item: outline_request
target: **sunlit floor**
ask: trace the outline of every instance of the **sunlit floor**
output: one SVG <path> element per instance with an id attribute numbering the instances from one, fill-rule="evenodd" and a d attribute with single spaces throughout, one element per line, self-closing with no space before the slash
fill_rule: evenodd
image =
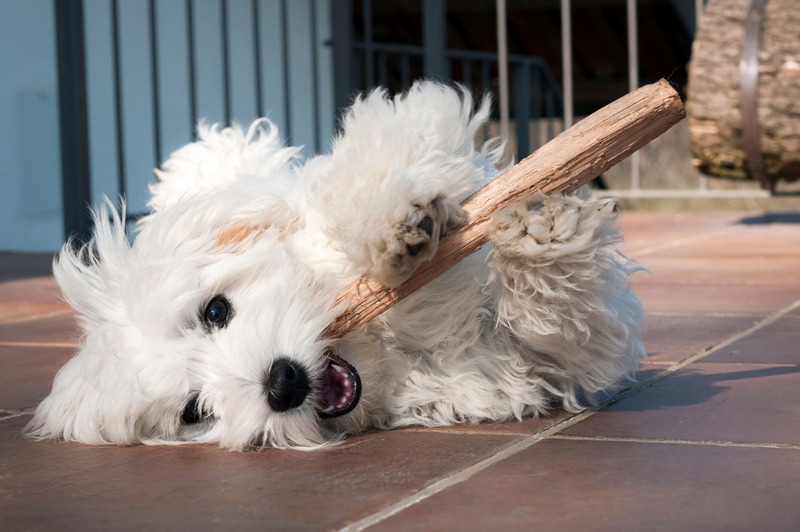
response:
<path id="1" fill-rule="evenodd" d="M 800 517 L 800 216 L 741 213 L 676 214 L 629 212 L 620 217 L 627 236 L 626 252 L 651 271 L 635 275 L 634 286 L 646 305 L 649 327 L 646 343 L 650 355 L 636 384 L 608 401 L 608 407 L 574 416 L 563 413 L 516 423 L 473 425 L 441 430 L 414 429 L 366 434 L 329 451 L 308 453 L 271 450 L 235 454 L 207 446 L 100 448 L 60 442 L 38 443 L 19 437 L 32 409 L 47 392 L 52 376 L 75 350 L 74 317 L 59 296 L 45 256 L 0 254 L 0 530 L 57 529 L 249 529 L 268 530 L 353 528 L 462 530 L 542 529 L 798 530 Z"/>

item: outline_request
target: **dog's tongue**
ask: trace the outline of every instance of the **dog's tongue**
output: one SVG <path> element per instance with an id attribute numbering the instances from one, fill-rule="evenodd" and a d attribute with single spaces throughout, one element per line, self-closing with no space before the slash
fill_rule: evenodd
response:
<path id="1" fill-rule="evenodd" d="M 353 366 L 332 352 L 327 352 L 326 357 L 326 365 L 320 378 L 320 401 L 318 410 L 321 417 L 337 417 L 348 413 L 354 409 L 359 401 L 361 393 L 361 383 L 359 375 Z"/>

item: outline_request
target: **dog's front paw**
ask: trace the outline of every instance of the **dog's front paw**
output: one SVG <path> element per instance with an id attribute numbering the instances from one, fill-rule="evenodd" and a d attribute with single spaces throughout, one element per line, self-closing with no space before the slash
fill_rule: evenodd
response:
<path id="1" fill-rule="evenodd" d="M 464 214 L 458 203 L 442 198 L 436 198 L 424 205 L 417 203 L 412 204 L 405 219 L 401 222 L 392 224 L 373 245 L 373 267 L 370 273 L 373 278 L 385 286 L 396 287 L 406 280 L 421 263 L 430 259 L 437 250 L 440 239 L 450 231 L 464 222 Z"/>
<path id="2" fill-rule="evenodd" d="M 575 195 L 563 195 L 557 194 L 549 196 L 539 195 L 527 201 L 518 203 L 497 215 L 493 221 L 491 238 L 495 246 L 496 253 L 514 256 L 554 258 L 586 248 L 601 229 L 608 226 L 616 211 L 616 206 L 612 199 L 583 199 Z"/>

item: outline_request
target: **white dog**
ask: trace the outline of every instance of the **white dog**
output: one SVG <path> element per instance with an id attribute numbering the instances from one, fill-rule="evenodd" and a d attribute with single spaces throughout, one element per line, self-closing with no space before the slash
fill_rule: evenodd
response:
<path id="1" fill-rule="evenodd" d="M 66 245 L 53 268 L 67 301 L 78 311 L 84 334 L 79 352 L 57 374 L 50 395 L 40 404 L 28 429 L 31 436 L 100 444 L 213 442 L 234 450 L 264 446 L 315 448 L 367 429 L 507 420 L 546 413 L 555 405 L 576 412 L 596 394 L 633 375 L 642 356 L 643 309 L 628 284 L 636 265 L 620 254 L 613 202 L 581 194 L 541 196 L 507 209 L 493 220 L 491 251 L 474 255 L 361 329 L 333 342 L 322 334 L 339 310 L 334 302 L 341 289 L 362 273 L 390 286 L 397 286 L 434 253 L 441 238 L 464 220 L 459 202 L 497 173 L 498 144 L 476 153 L 473 139 L 490 114 L 486 100 L 475 112 L 469 94 L 425 81 L 393 100 L 380 90 L 356 101 L 346 114 L 331 154 L 300 163 L 297 149 L 283 146 L 273 125 L 262 119 L 248 129 L 199 126 L 199 140 L 175 152 L 159 172 L 152 189 L 151 212 L 140 224 L 132 246 L 125 235 L 124 214 L 99 210 L 93 242 L 78 252 Z"/>

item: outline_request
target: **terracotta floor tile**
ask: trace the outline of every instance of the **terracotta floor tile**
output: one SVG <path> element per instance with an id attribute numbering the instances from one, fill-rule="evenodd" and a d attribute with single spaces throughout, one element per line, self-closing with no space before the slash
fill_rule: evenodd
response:
<path id="1" fill-rule="evenodd" d="M 800 445 L 800 366 L 777 366 L 712 363 L 695 363 L 564 430 L 562 434 L 582 436 L 730 442 L 745 443 L 768 443 Z"/>
<path id="2" fill-rule="evenodd" d="M 0 293 L 0 301 L 30 301 L 48 303 L 61 303 L 62 299 L 60 290 L 55 280 L 52 276 L 45 276 L 26 279 L 11 280 L 0 283 L 2 290 Z"/>
<path id="3" fill-rule="evenodd" d="M 769 363 L 774 364 L 800 364 L 800 315 L 789 315 L 725 347 L 705 358 L 703 362 Z"/>
<path id="4" fill-rule="evenodd" d="M 0 343 L 13 343 L 60 344 L 77 344 L 79 337 L 78 326 L 74 313 L 69 312 L 43 318 L 38 318 L 12 323 L 0 323 Z"/>
<path id="5" fill-rule="evenodd" d="M 651 273 L 636 273 L 633 277 L 635 284 L 662 283 L 711 284 L 800 285 L 800 273 L 797 268 L 800 259 L 783 257 L 772 258 L 764 257 L 721 257 L 711 258 L 647 256 L 638 261 Z"/>
<path id="6" fill-rule="evenodd" d="M 0 409 L 12 410 L 33 407 L 45 397 L 49 391 L 53 378 L 60 367 L 74 355 L 74 348 L 52 347 L 0 346 Z"/>
<path id="7" fill-rule="evenodd" d="M 634 283 L 634 289 L 643 302 L 647 313 L 656 313 L 686 315 L 701 315 L 706 314 L 740 316 L 766 316 L 779 310 L 800 299 L 800 284 L 790 287 L 779 285 L 740 285 L 690 284 Z"/>
<path id="8" fill-rule="evenodd" d="M 459 433 L 468 434 L 477 433 L 500 434 L 523 436 L 529 436 L 541 433 L 575 416 L 577 414 L 568 413 L 561 409 L 557 409 L 549 415 L 536 418 L 527 418 L 521 421 L 512 421 L 497 423 L 463 424 L 450 427 L 437 428 L 432 430 L 449 433 Z M 424 432 L 430 430 L 425 428 L 411 428 L 407 430 L 418 430 Z"/>
<path id="9" fill-rule="evenodd" d="M 626 244 L 626 249 L 635 257 L 638 251 L 664 245 L 675 241 L 710 233 L 715 233 L 735 226 L 747 213 L 664 213 L 625 211 L 620 215 L 620 224 L 624 233 Z"/>
<path id="10" fill-rule="evenodd" d="M 409 507 L 379 524 L 370 530 L 736 530 L 796 530 L 800 515 L 800 452 L 793 449 L 767 449 L 598 441 L 547 440 L 536 444 L 462 482 Z"/>
<path id="11" fill-rule="evenodd" d="M 73 313 L 68 312 L 63 314 L 11 323 L 0 323 L 0 343 L 73 344 L 79 340 L 76 318 Z"/>
<path id="12" fill-rule="evenodd" d="M 362 518 L 403 497 L 409 496 L 437 479 L 487 458 L 516 439 L 505 436 L 406 432 L 375 433 L 352 439 L 347 445 L 321 452 L 291 452 L 272 449 L 260 452 L 233 453 L 210 447 L 189 446 L 176 448 L 138 446 L 129 448 L 93 447 L 61 442 L 34 442 L 14 437 L 28 420 L 17 418 L 0 422 L 0 470 L 4 474 L 0 502 L 0 529 L 123 529 L 180 529 L 269 530 L 330 529 Z"/>
<path id="13" fill-rule="evenodd" d="M 754 325 L 760 319 L 755 317 L 678 316 L 660 315 L 649 315 L 648 320 L 648 327 L 644 342 L 648 352 L 648 359 L 653 362 L 678 362 L 688 357 L 714 346 L 735 334 L 745 330 Z"/>
<path id="14" fill-rule="evenodd" d="M 37 277 L 29 279 L 6 281 L 0 283 L 0 322 L 12 322 L 33 317 L 68 311 L 70 307 L 62 300 L 60 291 L 53 277 Z"/>
<path id="15" fill-rule="evenodd" d="M 748 228 L 738 229 L 715 235 L 711 238 L 685 243 L 679 246 L 666 248 L 657 252 L 656 256 L 664 257 L 717 258 L 800 258 L 800 230 L 796 227 L 779 226 L 771 227 L 767 230 L 755 230 Z"/>

